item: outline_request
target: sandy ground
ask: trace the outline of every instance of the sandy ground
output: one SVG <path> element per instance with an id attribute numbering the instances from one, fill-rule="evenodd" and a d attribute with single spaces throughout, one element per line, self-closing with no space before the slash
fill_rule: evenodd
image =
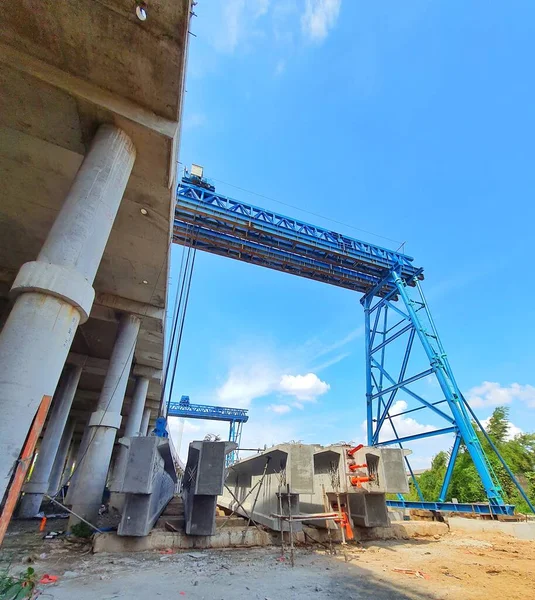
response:
<path id="1" fill-rule="evenodd" d="M 26 526 L 28 531 L 10 535 L 0 556 L 4 564 L 11 561 L 13 570 L 20 570 L 25 566 L 22 561 L 30 557 L 37 572 L 59 575 L 59 584 L 42 586 L 43 597 L 59 600 L 85 599 L 117 600 L 153 598 L 203 600 L 290 600 L 431 599 L 488 600 L 490 596 L 508 600 L 532 600 L 535 596 L 535 542 L 521 541 L 503 534 L 477 533 L 452 533 L 442 538 L 405 541 L 373 542 L 347 547 L 346 554 L 329 555 L 323 548 L 313 547 L 299 548 L 296 553 L 296 565 L 293 569 L 287 560 L 281 560 L 280 548 L 191 552 L 164 554 L 157 552 L 125 554 L 92 554 L 87 546 L 62 540 L 43 541 L 35 533 L 36 523 Z"/>

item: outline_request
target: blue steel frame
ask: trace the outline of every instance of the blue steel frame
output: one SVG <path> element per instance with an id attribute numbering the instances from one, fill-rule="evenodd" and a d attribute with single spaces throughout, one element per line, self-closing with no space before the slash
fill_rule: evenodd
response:
<path id="1" fill-rule="evenodd" d="M 366 360 L 367 434 L 369 445 L 399 444 L 426 437 L 452 433 L 455 437 L 450 459 L 438 501 L 444 505 L 456 458 L 462 441 L 470 453 L 489 499 L 490 511 L 497 514 L 510 513 L 514 507 L 504 504 L 502 489 L 474 430 L 470 416 L 481 426 L 460 392 L 440 340 L 422 291 L 423 269 L 414 266 L 412 257 L 371 244 L 264 209 L 235 200 L 215 192 L 213 187 L 200 185 L 186 174 L 177 188 L 173 241 L 208 252 L 364 293 L 362 300 L 365 314 Z M 431 410 L 444 421 L 444 426 L 433 431 L 399 438 L 392 418 L 424 409 Z M 430 402 L 417 393 L 411 385 L 428 376 L 435 376 L 445 398 L 437 402 Z M 407 376 L 406 372 L 415 340 L 419 341 L 427 356 L 429 367 L 414 375 Z M 390 373 L 385 362 L 389 345 L 405 336 L 406 342 L 404 356 L 395 374 Z M 416 408 L 392 415 L 390 410 L 400 389 L 419 404 Z M 395 439 L 384 441 L 380 436 L 385 421 L 391 422 Z M 243 421 L 235 423 L 229 417 L 231 436 L 238 440 Z M 498 457 L 525 499 L 530 502 L 495 447 Z M 220 407 L 204 407 L 206 416 L 199 416 L 200 410 L 194 418 L 215 418 L 211 411 Z M 413 471 L 406 458 L 408 469 L 423 503 L 423 498 Z M 393 327 L 388 326 L 390 314 L 399 318 Z"/>
<path id="2" fill-rule="evenodd" d="M 229 441 L 236 442 L 239 448 L 241 442 L 242 426 L 249 418 L 247 409 L 233 408 L 207 405 L 191 404 L 189 397 L 184 395 L 179 402 L 170 402 L 167 414 L 169 416 L 197 419 L 221 421 L 229 422 Z M 227 467 L 235 463 L 238 459 L 238 452 L 237 450 L 227 454 Z"/>
<path id="3" fill-rule="evenodd" d="M 403 277 L 399 268 L 395 266 L 384 278 L 392 284 L 392 291 L 382 298 L 375 297 L 373 288 L 361 300 L 365 314 L 367 433 L 369 445 L 381 445 L 396 444 L 402 447 L 404 442 L 445 434 L 455 434 L 455 439 L 438 501 L 444 502 L 459 449 L 462 441 L 470 454 L 484 486 L 492 511 L 498 513 L 508 512 L 503 499 L 503 491 L 473 427 L 467 404 L 458 387 L 417 277 L 412 280 Z M 431 410 L 444 421 L 444 425 L 433 430 L 399 438 L 393 419 L 424 409 Z M 435 376 L 445 399 L 432 403 L 415 391 L 413 383 L 430 376 Z M 416 338 L 420 342 L 428 361 L 428 367 L 407 377 L 407 369 Z M 396 339 L 398 345 L 404 340 L 405 344 L 398 370 L 394 373 L 392 367 L 387 368 L 387 351 Z M 417 402 L 417 407 L 391 415 L 391 409 L 399 391 Z M 383 427 L 386 422 L 390 423 L 395 438 L 385 440 Z M 422 501 L 416 478 L 407 459 L 407 465 Z M 397 292 L 399 303 L 394 304 L 390 298 Z"/>
<path id="4" fill-rule="evenodd" d="M 412 257 L 371 244 L 270 211 L 234 200 L 193 184 L 185 177 L 177 188 L 177 202 L 174 225 L 174 242 L 192 246 L 193 240 L 197 249 L 361 292 L 365 292 L 382 280 L 384 272 L 399 263 L 404 278 L 416 274 L 423 279 L 422 270 L 414 267 Z M 377 295 L 383 295 L 392 290 L 391 282 L 385 282 L 382 289 L 377 290 Z"/>

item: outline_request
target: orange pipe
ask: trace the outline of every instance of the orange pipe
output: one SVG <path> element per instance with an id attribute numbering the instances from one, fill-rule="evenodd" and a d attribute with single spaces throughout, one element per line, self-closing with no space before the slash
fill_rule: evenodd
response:
<path id="1" fill-rule="evenodd" d="M 22 452 L 14 473 L 13 480 L 9 489 L 3 511 L 0 517 L 0 547 L 3 542 L 7 529 L 22 489 L 35 447 L 41 433 L 52 400 L 52 396 L 44 395 L 27 436 Z"/>

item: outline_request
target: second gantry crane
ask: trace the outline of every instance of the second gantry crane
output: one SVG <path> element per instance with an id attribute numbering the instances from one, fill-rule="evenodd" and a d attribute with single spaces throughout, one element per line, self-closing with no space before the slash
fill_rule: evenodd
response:
<path id="1" fill-rule="evenodd" d="M 195 404 L 191 404 L 189 396 L 183 395 L 179 402 L 170 402 L 168 406 L 167 416 L 197 419 L 229 422 L 229 441 L 237 443 L 238 449 L 233 451 L 227 455 L 227 466 L 233 464 L 238 458 L 238 452 L 241 441 L 242 428 L 243 424 L 249 420 L 247 409 Z"/>

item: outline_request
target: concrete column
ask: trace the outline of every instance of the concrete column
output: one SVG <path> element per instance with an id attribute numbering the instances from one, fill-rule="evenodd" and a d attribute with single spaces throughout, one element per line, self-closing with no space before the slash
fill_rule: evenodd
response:
<path id="1" fill-rule="evenodd" d="M 19 516 L 25 518 L 30 518 L 36 515 L 39 511 L 43 496 L 49 490 L 49 479 L 67 421 L 74 397 L 80 378 L 82 370 L 80 366 L 68 365 L 61 376 L 48 422 L 41 444 L 40 449 L 31 478 L 23 489 L 25 493 L 20 505 Z M 67 450 L 72 436 L 72 430 L 66 448 Z"/>
<path id="2" fill-rule="evenodd" d="M 60 489 L 60 484 L 65 465 L 67 460 L 67 456 L 70 452 L 72 439 L 76 422 L 75 420 L 69 419 L 65 427 L 51 471 L 48 481 L 48 494 L 54 496 Z"/>
<path id="3" fill-rule="evenodd" d="M 73 441 L 71 444 L 59 485 L 59 489 L 63 488 L 68 483 L 70 482 L 70 476 L 72 472 L 78 453 L 80 446 L 80 441 Z"/>
<path id="4" fill-rule="evenodd" d="M 36 260 L 25 264 L 21 268 L 10 291 L 14 305 L 0 334 L 0 497 L 2 498 L 36 412 L 44 395 L 53 395 L 78 325 L 87 320 L 94 298 L 93 282 L 135 160 L 135 149 L 129 137 L 122 131 L 111 125 L 102 125 L 98 130 L 75 178 L 65 201 Z"/>
<path id="5" fill-rule="evenodd" d="M 119 323 L 119 328 L 96 411 L 90 416 L 89 427 L 93 430 L 87 452 L 79 468 L 80 472 L 72 500 L 72 511 L 93 523 L 98 515 L 105 486 L 116 434 L 121 424 L 121 411 L 141 320 L 133 315 L 123 314 Z M 78 521 L 72 516 L 69 522 L 70 526 Z"/>
<path id="6" fill-rule="evenodd" d="M 142 436 L 147 436 L 148 434 L 149 424 L 151 415 L 151 411 L 149 408 L 145 408 L 140 428 L 140 432 Z"/>
<path id="7" fill-rule="evenodd" d="M 145 377 L 137 377 L 131 404 L 124 431 L 124 437 L 126 438 L 135 436 L 139 434 L 142 420 L 144 407 L 148 390 L 149 383 L 149 379 Z M 121 492 L 128 456 L 128 447 L 121 444 L 118 449 L 118 453 L 115 461 L 112 478 L 112 482 L 109 489 L 114 492 Z"/>
<path id="8" fill-rule="evenodd" d="M 65 500 L 66 505 L 71 505 L 74 497 L 74 492 L 77 486 L 82 464 L 86 455 L 88 447 L 94 431 L 90 426 L 88 422 L 84 430 L 77 454 L 76 455 L 74 471 L 70 480 Z"/>

